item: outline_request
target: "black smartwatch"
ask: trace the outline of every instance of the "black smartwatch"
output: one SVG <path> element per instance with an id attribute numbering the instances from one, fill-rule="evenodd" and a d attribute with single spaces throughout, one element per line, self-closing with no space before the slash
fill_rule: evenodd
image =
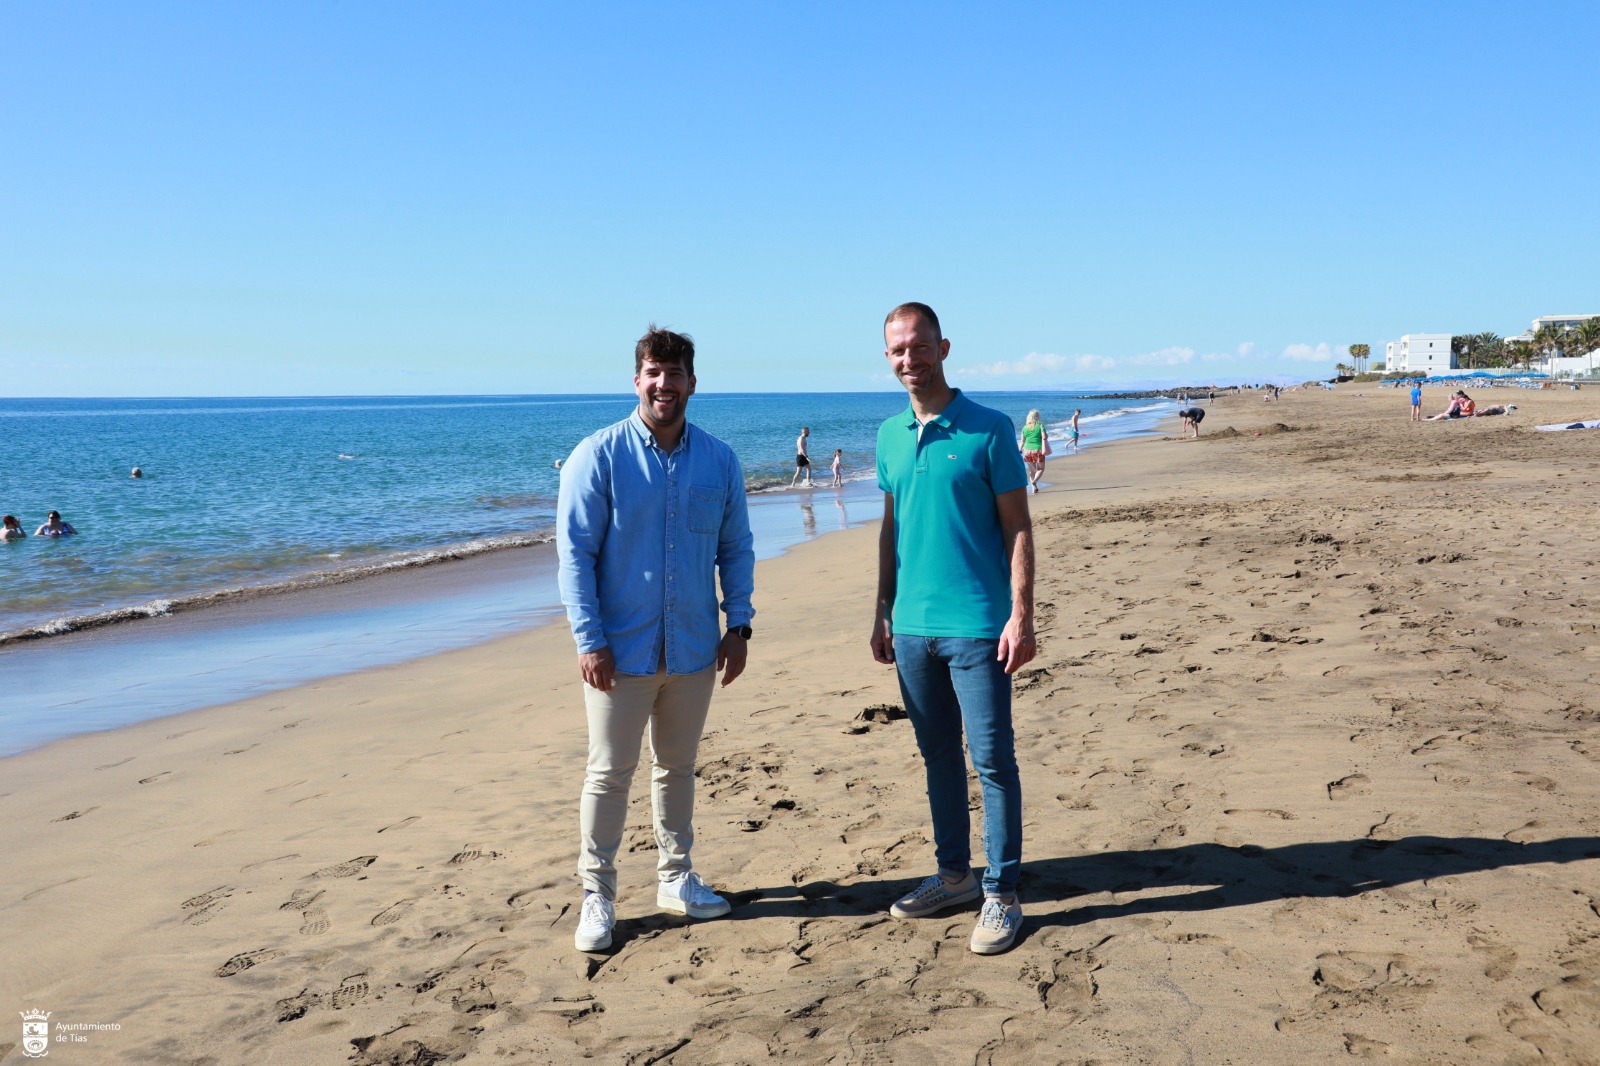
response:
<path id="1" fill-rule="evenodd" d="M 753 632 L 752 628 L 748 625 L 742 625 L 738 626 L 728 626 L 727 633 L 735 634 L 747 641 L 751 639 Z"/>

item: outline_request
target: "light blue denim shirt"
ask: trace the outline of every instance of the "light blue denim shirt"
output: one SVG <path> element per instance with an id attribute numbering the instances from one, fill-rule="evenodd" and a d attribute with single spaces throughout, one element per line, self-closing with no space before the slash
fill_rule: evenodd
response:
<path id="1" fill-rule="evenodd" d="M 677 446 L 669 455 L 659 447 L 636 409 L 629 418 L 599 431 L 579 443 L 561 470 L 557 515 L 558 581 L 579 653 L 610 647 L 618 673 L 653 676 L 664 656 L 668 674 L 694 673 L 713 665 L 724 628 L 720 621 L 716 579 L 719 574 L 727 626 L 749 625 L 753 617 L 754 556 L 742 467 L 729 445 L 688 423 Z"/>

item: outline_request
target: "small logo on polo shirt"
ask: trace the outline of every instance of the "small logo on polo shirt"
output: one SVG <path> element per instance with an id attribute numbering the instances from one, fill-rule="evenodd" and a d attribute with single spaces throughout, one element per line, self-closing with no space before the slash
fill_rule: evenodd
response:
<path id="1" fill-rule="evenodd" d="M 956 460 L 959 455 L 952 453 L 947 455 L 947 458 L 951 460 Z"/>

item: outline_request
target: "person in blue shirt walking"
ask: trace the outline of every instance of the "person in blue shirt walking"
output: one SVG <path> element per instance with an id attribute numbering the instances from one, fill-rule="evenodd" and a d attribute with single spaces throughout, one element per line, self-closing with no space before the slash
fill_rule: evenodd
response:
<path id="1" fill-rule="evenodd" d="M 924 764 L 938 870 L 889 909 L 898 919 L 931 916 L 984 896 L 969 948 L 977 954 L 998 954 L 1012 947 L 1023 919 L 1017 893 L 1022 841 L 1021 792 L 1011 714 L 1011 675 L 1036 655 L 1033 606 L 1034 555 L 1027 496 L 1028 475 L 1015 442 L 1017 434 L 1009 417 L 975 403 L 947 383 L 943 367 L 950 348 L 934 311 L 925 304 L 907 303 L 894 308 L 885 319 L 886 357 L 910 397 L 910 408 L 882 423 L 877 437 L 877 477 L 886 501 L 880 537 L 878 594 L 870 644 L 876 661 L 894 666 Z M 972 869 L 963 731 L 982 788 L 986 863 L 980 883 Z"/>
<path id="2" fill-rule="evenodd" d="M 636 346 L 634 383 L 640 405 L 629 417 L 584 439 L 561 468 L 557 512 L 558 582 L 577 648 L 589 733 L 589 754 L 581 796 L 579 876 L 585 891 L 574 942 L 579 951 L 601 951 L 611 946 L 617 887 L 615 861 L 625 826 L 629 789 L 647 729 L 650 740 L 660 909 L 700 919 L 727 915 L 731 906 L 692 871 L 691 858 L 695 760 L 719 669 L 724 687 L 743 673 L 751 631 L 754 555 L 741 465 L 729 445 L 686 421 L 686 405 L 695 390 L 693 339 L 652 325 Z"/>

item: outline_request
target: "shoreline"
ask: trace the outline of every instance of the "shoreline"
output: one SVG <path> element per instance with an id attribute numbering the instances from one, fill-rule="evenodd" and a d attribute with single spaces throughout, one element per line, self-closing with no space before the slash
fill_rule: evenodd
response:
<path id="1" fill-rule="evenodd" d="M 13 696 L 0 714 L 0 757 L 14 755 L 67 736 L 173 716 L 186 711 L 487 641 L 520 628 L 543 626 L 563 616 L 555 591 L 553 543 L 542 538 L 496 538 L 488 547 L 408 553 L 388 563 L 342 569 L 325 580 L 299 580 L 204 595 L 166 610 L 127 608 L 105 622 L 33 638 L 0 639 L 0 661 L 12 679 Z M 879 519 L 882 502 L 872 478 L 856 478 L 837 488 L 821 481 L 808 488 L 775 487 L 751 494 L 751 515 L 759 559 L 778 555 L 806 541 Z M 1159 413 L 1136 411 L 1120 435 L 1102 443 L 1087 443 L 1081 451 L 1102 456 L 1108 448 L 1146 440 L 1159 431 Z M 1057 455 L 1051 463 L 1083 461 L 1081 456 Z"/>
<path id="2" fill-rule="evenodd" d="M 0 796 L 11 893 L 1 896 L 0 993 L 69 1025 L 106 1025 L 83 1050 L 105 1060 L 321 1062 L 667 1060 L 681 1050 L 697 1062 L 888 1060 L 1322 1062 L 1357 1056 L 1476 1065 L 1589 1060 L 1599 1040 L 1600 755 L 1594 740 L 1594 626 L 1585 613 L 1593 564 L 1566 562 L 1560 544 L 1586 521 L 1600 459 L 1588 437 L 1530 430 L 1578 413 L 1584 398 L 1531 398 L 1515 419 L 1407 425 L 1403 400 L 1335 393 L 1217 404 L 1199 441 L 1145 440 L 1058 467 L 1034 505 L 1040 657 L 1017 674 L 1013 699 L 1024 800 L 1024 926 L 1016 948 L 995 960 L 965 951 L 972 912 L 898 923 L 882 912 L 933 863 L 920 761 L 907 723 L 868 711 L 900 700 L 893 674 L 867 652 L 877 531 L 864 524 L 757 564 L 758 628 L 746 674 L 714 698 L 697 771 L 696 868 L 735 904 L 727 919 L 697 923 L 657 913 L 647 774 L 636 779 L 619 866 L 617 945 L 606 955 L 574 952 L 574 838 L 587 733 L 569 633 L 557 625 L 121 729 L 69 738 L 9 760 Z"/>

